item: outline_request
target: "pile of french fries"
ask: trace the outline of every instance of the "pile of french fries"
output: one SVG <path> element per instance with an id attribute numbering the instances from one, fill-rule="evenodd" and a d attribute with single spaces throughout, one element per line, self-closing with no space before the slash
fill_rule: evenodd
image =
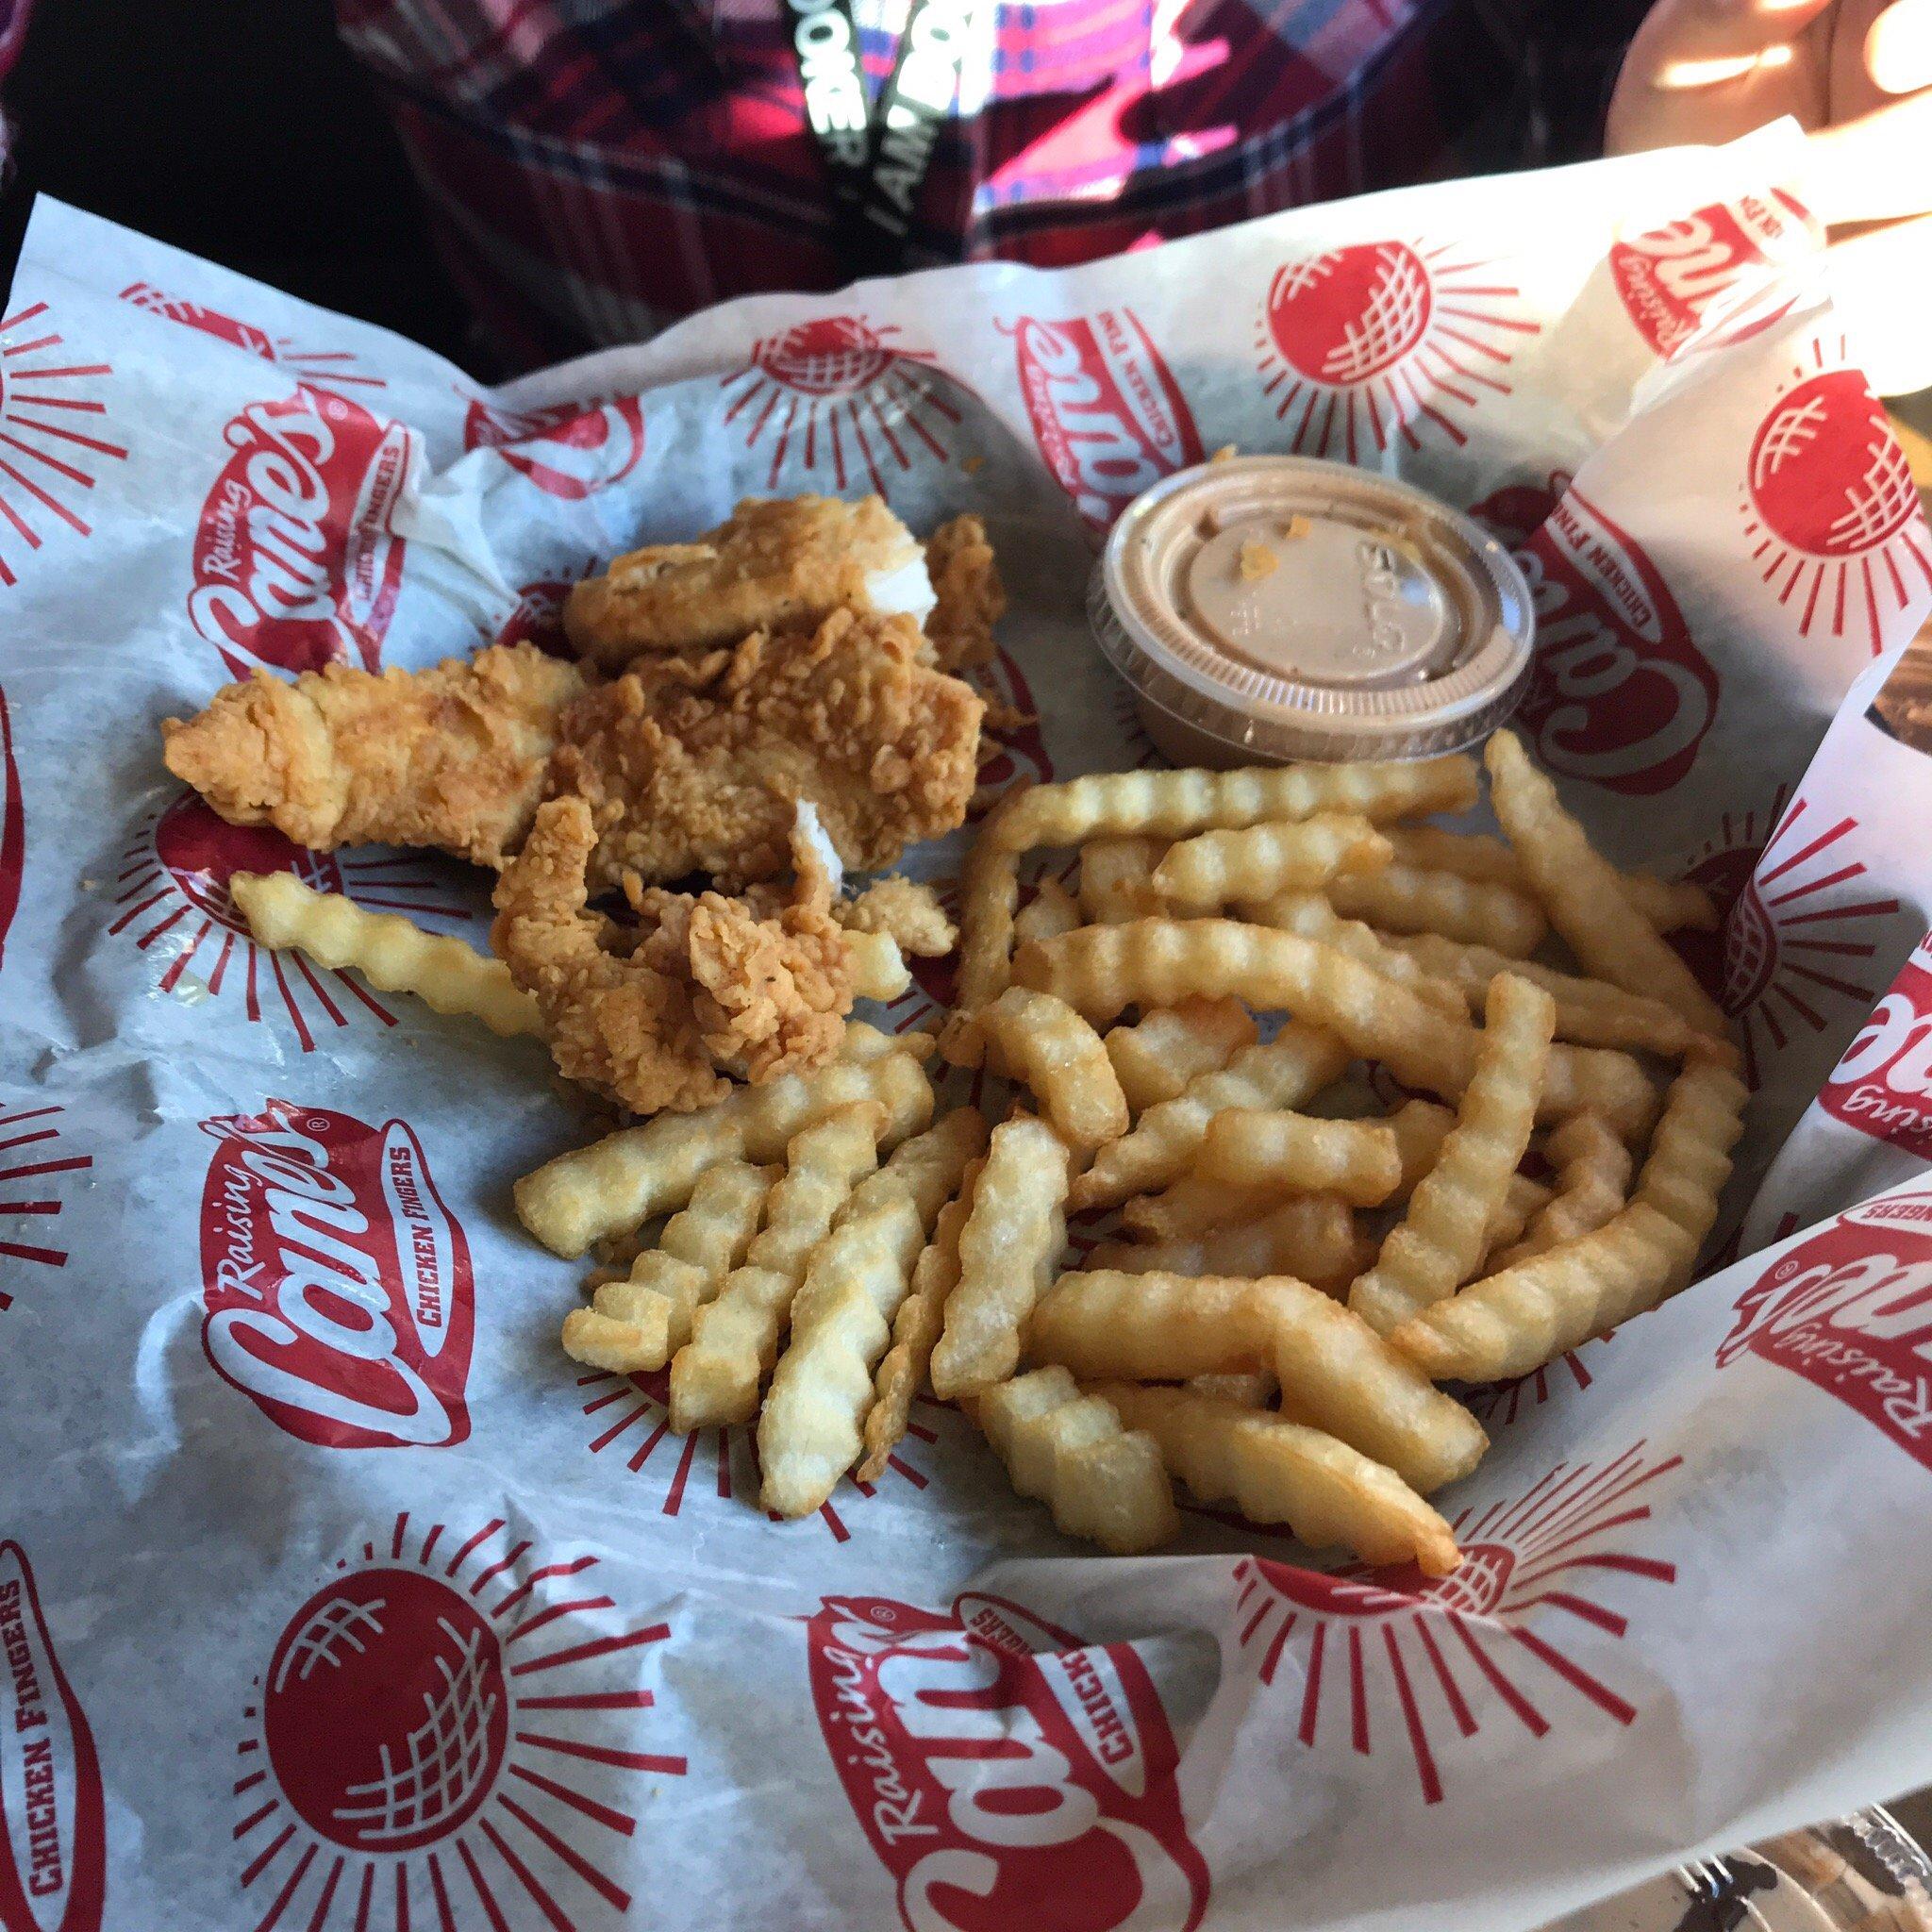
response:
<path id="1" fill-rule="evenodd" d="M 851 1024 L 836 1062 L 619 1131 L 526 1175 L 515 1191 L 524 1224 L 558 1255 L 617 1254 L 562 1329 L 572 1357 L 617 1373 L 666 1370 L 672 1428 L 756 1424 L 764 1507 L 787 1517 L 817 1510 L 846 1474 L 878 1475 L 924 1389 L 970 1414 L 1021 1493 L 1042 1500 L 1062 1530 L 1123 1554 L 1150 1551 L 1177 1534 L 1176 1479 L 1196 1502 L 1360 1557 L 1444 1574 L 1459 1560 L 1451 1526 L 1425 1498 L 1475 1467 L 1488 1442 L 1472 1411 L 1445 1387 L 1522 1375 L 1682 1289 L 1712 1227 L 1747 1095 L 1723 1018 L 1662 935 L 1714 917 L 1699 890 L 1618 870 L 1598 855 L 1511 734 L 1497 734 L 1485 755 L 1500 840 L 1424 823 L 1478 804 L 1474 760 L 1100 774 L 1012 794 L 986 820 L 964 871 L 958 1000 L 938 1038 Z M 289 880 L 237 890 L 261 938 L 299 945 L 510 1032 L 528 1025 L 517 993 L 468 950 L 331 904 Z M 1077 890 L 1047 878 L 1021 904 L 1028 855 L 1075 848 Z M 936 1111 L 934 1051 L 972 1077 L 976 1101 Z M 1100 1237 L 1070 1266 L 1069 1214 Z"/>

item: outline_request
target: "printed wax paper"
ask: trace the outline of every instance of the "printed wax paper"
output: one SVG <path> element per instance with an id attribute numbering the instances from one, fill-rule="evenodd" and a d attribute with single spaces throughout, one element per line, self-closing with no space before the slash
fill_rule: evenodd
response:
<path id="1" fill-rule="evenodd" d="M 1932 1032 L 1932 732 L 1909 641 L 1932 604 L 1932 551 L 1903 459 L 1833 318 L 1785 129 L 1737 146 L 1376 195 L 1058 274 L 988 265 L 731 305 L 635 347 L 487 391 L 423 349 L 47 201 L 38 207 L 0 331 L 0 1916 L 5 1930 L 851 1927 L 1074 1932 L 1532 1925 L 1674 1862 L 1932 1778 L 1929 1546 Z M 1521 727 L 1608 852 L 1708 886 L 1726 920 L 1685 947 L 1739 1027 L 1757 1093 L 1723 1232 L 1729 1263 L 1659 1311 L 1478 1400 L 1494 1449 L 1442 1502 L 1468 1555 L 1449 1579 L 1312 1562 L 1293 1542 L 1193 1508 L 1172 1553 L 1117 1561 L 1061 1541 L 953 1410 L 925 1405 L 882 1481 L 793 1524 L 762 1516 L 745 1431 L 668 1432 L 661 1379 L 588 1374 L 557 1345 L 582 1271 L 537 1247 L 509 1213 L 510 1180 L 594 1129 L 542 1052 L 251 943 L 225 891 L 232 872 L 278 868 L 482 943 L 489 880 L 440 857 L 364 848 L 321 856 L 219 821 L 163 770 L 157 726 L 257 668 L 422 666 L 503 637 L 554 641 L 563 589 L 626 546 L 695 534 L 746 494 L 878 491 L 916 530 L 966 508 L 986 516 L 1013 594 L 991 688 L 1040 722 L 988 742 L 988 788 L 1153 759 L 1080 615 L 1096 539 L 1138 490 L 1223 446 L 1325 455 L 1416 479 L 1520 544 L 1541 629 Z M 883 1021 L 916 1024 L 945 987 L 930 974 Z M 964 834 L 908 861 L 948 881 Z"/>

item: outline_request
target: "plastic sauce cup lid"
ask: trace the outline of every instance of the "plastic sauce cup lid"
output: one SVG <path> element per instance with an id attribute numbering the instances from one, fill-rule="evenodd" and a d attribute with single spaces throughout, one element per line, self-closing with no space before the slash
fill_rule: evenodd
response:
<path id="1" fill-rule="evenodd" d="M 1402 758 L 1439 755 L 1477 741 L 1507 718 L 1522 696 L 1530 667 L 1534 616 L 1528 588 L 1507 550 L 1472 522 L 1412 486 L 1341 464 L 1301 458 L 1253 456 L 1206 464 L 1171 475 L 1131 503 L 1114 526 L 1089 588 L 1089 616 L 1101 649 L 1144 702 L 1182 737 L 1214 740 L 1245 759 Z"/>

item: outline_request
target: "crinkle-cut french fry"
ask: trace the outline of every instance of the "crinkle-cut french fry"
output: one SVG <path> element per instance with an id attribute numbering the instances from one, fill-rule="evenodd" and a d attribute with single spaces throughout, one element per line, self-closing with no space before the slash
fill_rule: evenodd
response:
<path id="1" fill-rule="evenodd" d="M 1403 1104 L 1386 1122 L 1395 1140 L 1402 1174 L 1391 1197 L 1406 1202 L 1438 1159 L 1443 1142 L 1456 1123 L 1456 1110 L 1428 1101 L 1411 1100 Z"/>
<path id="2" fill-rule="evenodd" d="M 1011 986 L 983 1010 L 979 1024 L 994 1068 L 1025 1086 L 1037 1098 L 1044 1115 L 1070 1148 L 1089 1152 L 1125 1134 L 1130 1124 L 1127 1103 L 1101 1037 L 1078 1013 L 1054 995 Z"/>
<path id="3" fill-rule="evenodd" d="M 1267 1408 L 1277 1394 L 1277 1386 L 1272 1374 L 1264 1371 L 1235 1374 L 1212 1374 L 1193 1378 L 1184 1386 L 1193 1393 L 1247 1409 Z"/>
<path id="4" fill-rule="evenodd" d="M 1145 834 L 1175 839 L 1216 828 L 1239 828 L 1268 821 L 1305 818 L 1324 809 L 1356 811 L 1375 822 L 1473 808 L 1478 791 L 1474 763 L 1458 755 L 1420 763 L 1307 765 L 1224 771 L 1181 770 L 1097 774 L 1035 787 L 1002 814 L 995 836 L 1011 851 L 1078 844 L 1100 837 Z"/>
<path id="5" fill-rule="evenodd" d="M 955 1065 L 977 1067 L 984 1047 L 975 1024 L 977 1012 L 1008 985 L 1019 889 L 1018 851 L 1001 841 L 998 834 L 1003 819 L 1026 794 L 1009 797 L 988 817 L 966 858 L 960 883 L 960 949 L 954 1011 L 941 1037 L 941 1051 Z"/>
<path id="6" fill-rule="evenodd" d="M 670 1425 L 680 1434 L 711 1424 L 747 1422 L 757 1410 L 760 1381 L 773 1363 L 808 1260 L 858 1184 L 876 1165 L 884 1109 L 874 1101 L 839 1109 L 795 1134 L 787 1150 L 787 1169 L 769 1197 L 765 1224 L 714 1298 L 695 1312 L 691 1340 L 673 1357 L 670 1374 Z"/>
<path id="7" fill-rule="evenodd" d="M 1413 1559 L 1427 1574 L 1448 1574 L 1461 1559 L 1453 1533 L 1443 1517 L 1391 1471 L 1331 1436 L 1239 1402 L 1218 1398 L 1196 1383 L 1184 1389 L 1109 1382 L 1091 1385 L 1089 1391 L 1107 1401 L 1125 1425 L 1154 1437 L 1166 1466 L 1204 1506 L 1232 1503 L 1244 1518 L 1258 1524 L 1286 1524 L 1302 1542 L 1318 1549 L 1340 1544 L 1364 1562 L 1387 1565 Z"/>
<path id="8" fill-rule="evenodd" d="M 764 1507 L 785 1518 L 808 1515 L 823 1505 L 861 1453 L 863 1418 L 873 1397 L 873 1369 L 888 1348 L 893 1318 L 908 1291 L 912 1271 L 943 1203 L 987 1142 L 987 1125 L 975 1108 L 958 1108 L 896 1152 L 874 1180 L 862 1183 L 845 1215 L 814 1252 L 791 1309 L 791 1337 L 775 1366 L 759 1418 L 758 1439 Z"/>
<path id="9" fill-rule="evenodd" d="M 1510 1179 L 1527 1148 L 1551 1042 L 1555 1010 L 1550 995 L 1520 977 L 1505 974 L 1491 984 L 1476 1066 L 1437 1159 L 1414 1191 L 1405 1217 L 1388 1231 L 1375 1265 L 1352 1285 L 1348 1306 L 1385 1335 L 1424 1307 L 1450 1295 L 1478 1270 L 1488 1245 L 1488 1231 L 1506 1200 Z"/>
<path id="10" fill-rule="evenodd" d="M 1285 892 L 1265 900 L 1240 902 L 1235 908 L 1240 917 L 1254 924 L 1277 927 L 1332 946 L 1393 979 L 1397 979 L 1454 1018 L 1465 1018 L 1470 1005 L 1454 986 L 1437 979 L 1383 935 L 1360 921 L 1342 919 L 1320 892 Z"/>
<path id="11" fill-rule="evenodd" d="M 1488 947 L 1428 934 L 1390 938 L 1388 943 L 1437 980 L 1454 985 L 1470 1006 L 1479 1006 L 1497 973 L 1513 972 L 1543 989 L 1556 1001 L 1557 1039 L 1589 1045 L 1649 1051 L 1667 1057 L 1680 1057 L 1702 1036 L 1672 1007 L 1605 982 L 1566 974 L 1532 961 L 1511 958 Z"/>
<path id="12" fill-rule="evenodd" d="M 852 953 L 855 996 L 886 1003 L 898 998 L 910 988 L 910 975 L 896 940 L 888 932 L 848 931 L 845 938 Z"/>
<path id="13" fill-rule="evenodd" d="M 1675 1081 L 1630 1203 L 1595 1230 L 1480 1279 L 1403 1324 L 1390 1339 L 1432 1376 L 1476 1381 L 1521 1374 L 1654 1306 L 1683 1284 L 1716 1217 L 1718 1195 L 1730 1171 L 1729 1151 L 1741 1129 L 1741 1110 L 1748 1092 L 1737 1076 L 1716 1062 L 1693 1058 Z"/>
<path id="14" fill-rule="evenodd" d="M 1707 891 L 1690 880 L 1671 881 L 1644 872 L 1621 874 L 1624 893 L 1636 909 L 1661 933 L 1683 929 L 1715 931 L 1720 923 L 1717 908 Z"/>
<path id="15" fill-rule="evenodd" d="M 1094 1541 L 1117 1555 L 1133 1555 L 1156 1548 L 1177 1536 L 1180 1522 L 1158 1445 L 1144 1433 L 1124 1429 L 1112 1407 L 1095 1396 L 1084 1396 L 1065 1371 L 1047 1367 L 996 1385 L 974 1402 L 975 1418 L 1021 1494 L 1046 1502 L 1061 1532 Z"/>
<path id="16" fill-rule="evenodd" d="M 1552 1197 L 1552 1190 L 1520 1173 L 1510 1177 L 1501 1205 L 1491 1220 L 1485 1235 L 1485 1253 L 1478 1274 L 1493 1273 L 1498 1256 L 1521 1238 L 1534 1217 L 1547 1206 Z"/>
<path id="17" fill-rule="evenodd" d="M 1257 1031 L 1253 1017 L 1237 998 L 1185 1000 L 1174 1007 L 1150 1009 L 1139 1023 L 1115 1026 L 1106 1035 L 1104 1043 L 1131 1112 L 1137 1116 L 1157 1104 L 1175 1098 L 1197 1076 L 1224 1068 L 1236 1053 L 1255 1042 Z"/>
<path id="18" fill-rule="evenodd" d="M 1543 1152 L 1556 1174 L 1556 1186 L 1533 1219 L 1527 1221 L 1524 1235 L 1491 1257 L 1484 1272 L 1498 1272 L 1583 1236 L 1605 1224 L 1625 1205 L 1633 1168 L 1632 1155 L 1620 1138 L 1596 1117 L 1584 1112 L 1566 1121 L 1549 1135 Z"/>
<path id="19" fill-rule="evenodd" d="M 660 1369 L 689 1339 L 695 1308 L 714 1297 L 729 1272 L 740 1264 L 756 1232 L 779 1169 L 733 1158 L 718 1162 L 698 1178 L 688 1205 L 667 1222 L 657 1246 L 637 1254 L 626 1275 L 598 1287 L 591 1308 L 571 1311 L 563 1324 L 562 1342 L 567 1355 L 593 1366 L 621 1373 Z"/>
<path id="20" fill-rule="evenodd" d="M 878 1365 L 873 1403 L 863 1424 L 864 1458 L 856 1473 L 859 1481 L 876 1481 L 907 1430 L 912 1403 L 925 1378 L 933 1348 L 941 1331 L 945 1304 L 960 1274 L 958 1238 L 971 1208 L 973 1192 L 982 1162 L 977 1160 L 967 1169 L 958 1196 L 941 1208 L 932 1237 L 915 1263 L 910 1287 L 894 1318 L 891 1346 Z"/>
<path id="21" fill-rule="evenodd" d="M 777 1160 L 795 1132 L 838 1108 L 874 1097 L 884 1102 L 890 1114 L 882 1140 L 889 1148 L 927 1124 L 934 1108 L 930 1083 L 914 1054 L 932 1042 L 922 1035 L 890 1036 L 861 1022 L 849 1022 L 840 1060 L 808 1075 L 789 1074 L 761 1086 L 738 1089 L 714 1106 L 686 1114 L 663 1114 L 557 1158 L 520 1180 L 514 1190 L 516 1210 L 527 1230 L 553 1252 L 570 1258 L 594 1242 L 680 1207 L 689 1199 L 699 1174 L 716 1161 L 741 1157 L 760 1163 Z"/>
<path id="22" fill-rule="evenodd" d="M 1078 891 L 1081 908 L 1090 923 L 1113 924 L 1158 914 L 1162 908 L 1151 882 L 1154 869 L 1167 849 L 1166 841 L 1140 836 L 1092 840 L 1081 847 Z"/>
<path id="23" fill-rule="evenodd" d="M 1332 1194 L 1353 1207 L 1373 1207 L 1388 1199 L 1401 1180 L 1402 1164 L 1394 1134 L 1385 1122 L 1316 1118 L 1289 1110 L 1234 1108 L 1210 1120 L 1195 1165 L 1198 1175 L 1238 1188 L 1260 1188 L 1279 1194 Z"/>
<path id="24" fill-rule="evenodd" d="M 1594 1112 L 1633 1145 L 1641 1142 L 1657 1121 L 1660 1103 L 1656 1085 L 1639 1062 L 1622 1051 L 1557 1043 L 1551 1048 L 1537 1113 L 1539 1124 L 1556 1124 L 1581 1112 Z"/>
<path id="25" fill-rule="evenodd" d="M 1347 1050 L 1326 1033 L 1290 1023 L 1271 1041 L 1241 1049 L 1224 1069 L 1199 1075 L 1174 1099 L 1151 1106 L 1129 1133 L 1100 1150 L 1086 1172 L 1074 1180 L 1069 1199 L 1074 1209 L 1116 1206 L 1134 1195 L 1158 1190 L 1181 1176 L 1192 1162 L 1212 1116 L 1229 1106 L 1301 1107 L 1341 1076 L 1351 1058 Z"/>
<path id="26" fill-rule="evenodd" d="M 1095 1022 L 1111 1018 L 1129 1004 L 1171 1005 L 1182 997 L 1238 995 L 1256 1008 L 1282 1009 L 1334 1035 L 1355 1056 L 1380 1060 L 1406 1085 L 1457 1097 L 1473 1068 L 1475 1029 L 1433 1007 L 1410 989 L 1325 944 L 1279 929 L 1216 918 L 1183 921 L 1146 920 L 1111 927 L 1090 927 L 1022 948 L 1012 966 L 1017 982 L 1054 992 Z"/>
<path id="27" fill-rule="evenodd" d="M 1036 1359 L 1061 1364 L 1081 1379 L 1188 1379 L 1196 1375 L 1272 1367 L 1283 1392 L 1283 1407 L 1391 1467 L 1423 1493 L 1469 1473 L 1488 1444 L 1484 1432 L 1469 1411 L 1433 1387 L 1419 1371 L 1342 1305 L 1291 1277 L 1243 1279 L 1091 1272 L 1062 1274 L 1034 1311 L 1029 1345 Z"/>
<path id="28" fill-rule="evenodd" d="M 977 1392 L 1011 1376 L 1019 1363 L 1025 1322 L 1055 1274 L 1065 1242 L 1065 1211 L 1070 1166 L 1069 1148 L 1044 1121 L 1019 1114 L 994 1128 L 959 1242 L 961 1274 L 945 1305 L 942 1331 L 929 1362 L 934 1393 L 946 1400 Z"/>
<path id="29" fill-rule="evenodd" d="M 1515 887 L 1471 880 L 1450 872 L 1428 871 L 1392 863 L 1376 872 L 1352 874 L 1330 881 L 1324 893 L 1339 915 L 1362 920 L 1389 933 L 1432 932 L 1484 944 L 1511 957 L 1527 957 L 1546 936 L 1548 924 L 1538 901 Z"/>
<path id="30" fill-rule="evenodd" d="M 1038 939 L 1049 938 L 1073 929 L 1083 923 L 1079 907 L 1072 894 L 1059 880 L 1049 877 L 1041 880 L 1032 898 L 1015 913 L 1013 924 L 1013 940 L 1016 944 Z"/>
<path id="31" fill-rule="evenodd" d="M 1108 1241 L 1092 1250 L 1085 1262 L 1091 1269 L 1234 1276 L 1291 1275 L 1332 1292 L 1345 1288 L 1362 1265 L 1353 1216 L 1343 1203 L 1326 1195 L 1282 1203 L 1256 1219 L 1230 1223 L 1224 1218 L 1198 1234 L 1145 1242 Z"/>
<path id="32" fill-rule="evenodd" d="M 534 999 L 514 984 L 502 961 L 480 954 L 455 938 L 426 932 L 400 915 L 370 913 L 341 893 L 315 891 L 291 873 L 242 874 L 230 877 L 229 891 L 258 941 L 274 949 L 296 948 L 333 970 L 356 968 L 379 991 L 412 993 L 440 1014 L 476 1018 L 502 1037 L 542 1033 L 542 1018 Z"/>
<path id="33" fill-rule="evenodd" d="M 1553 784 L 1530 763 L 1519 741 L 1506 730 L 1491 737 L 1485 757 L 1492 779 L 1491 803 L 1531 885 L 1555 925 L 1588 974 L 1671 1006 L 1701 1033 L 1725 1037 L 1724 1016 L 1697 984 L 1685 963 L 1624 893 L 1621 874 L 1594 851 L 1581 826 L 1561 806 Z"/>
<path id="34" fill-rule="evenodd" d="M 1342 874 L 1359 874 L 1389 864 L 1393 855 L 1389 841 L 1361 814 L 1330 811 L 1299 820 L 1273 821 L 1237 829 L 1216 829 L 1173 843 L 1155 869 L 1151 880 L 1158 897 L 1176 906 L 1214 909 L 1238 900 L 1266 898 L 1286 891 L 1323 887 Z"/>
<path id="35" fill-rule="evenodd" d="M 1280 1190 L 1259 1186 L 1241 1187 L 1189 1172 L 1159 1192 L 1136 1197 L 1123 1206 L 1122 1223 L 1138 1240 L 1162 1242 L 1195 1240 L 1216 1227 L 1255 1220 L 1281 1202 Z"/>
<path id="36" fill-rule="evenodd" d="M 1487 834 L 1460 833 L 1431 825 L 1391 827 L 1388 834 L 1398 861 L 1418 867 L 1457 873 L 1468 879 L 1527 888 L 1527 881 L 1516 855 L 1507 841 Z M 1686 927 L 1712 931 L 1718 923 L 1715 907 L 1705 890 L 1690 881 L 1671 882 L 1647 872 L 1619 873 L 1624 896 L 1661 932 Z"/>

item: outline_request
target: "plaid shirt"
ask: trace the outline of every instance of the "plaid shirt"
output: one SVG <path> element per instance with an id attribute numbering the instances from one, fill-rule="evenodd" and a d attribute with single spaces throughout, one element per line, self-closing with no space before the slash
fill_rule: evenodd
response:
<path id="1" fill-rule="evenodd" d="M 425 190 L 453 274 L 500 347 L 519 365 L 648 335 L 686 312 L 747 291 L 831 289 L 851 278 L 830 173 L 808 124 L 784 0 L 336 0 L 343 39 L 380 80 Z M 995 257 L 1064 265 L 1271 211 L 1407 181 L 1548 158 L 1550 117 L 1534 96 L 1555 60 L 1535 25 L 1541 0 L 1041 0 L 985 8 L 986 28 L 962 63 L 954 117 L 942 125 L 901 258 L 905 267 Z M 867 86 L 875 94 L 890 71 L 908 0 L 852 0 Z M 1585 63 L 1586 118 L 1593 122 L 1604 62 Z"/>

